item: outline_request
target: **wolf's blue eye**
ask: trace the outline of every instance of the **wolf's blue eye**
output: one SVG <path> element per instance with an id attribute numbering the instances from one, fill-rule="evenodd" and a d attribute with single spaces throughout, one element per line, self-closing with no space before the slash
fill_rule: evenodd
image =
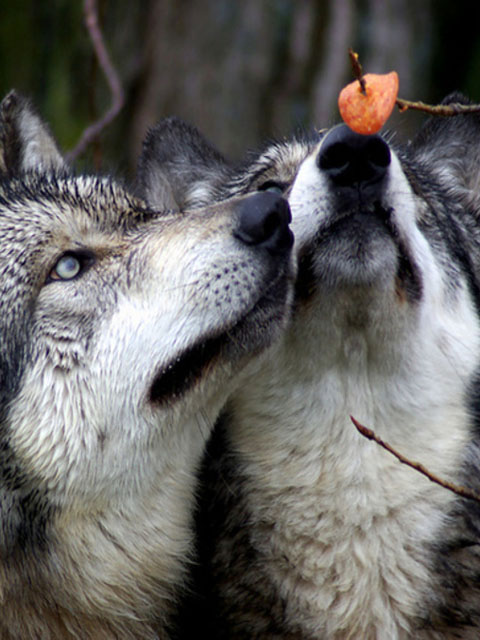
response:
<path id="1" fill-rule="evenodd" d="M 283 195 L 288 186 L 287 183 L 269 180 L 264 183 L 258 186 L 258 191 L 269 191 L 275 193 L 279 195 Z"/>
<path id="2" fill-rule="evenodd" d="M 66 255 L 59 259 L 54 268 L 50 274 L 50 278 L 58 280 L 68 280 L 73 278 L 79 273 L 81 268 L 81 264 L 79 259 L 73 255 Z"/>
<path id="3" fill-rule="evenodd" d="M 92 257 L 73 253 L 67 253 L 61 256 L 49 274 L 47 281 L 65 281 L 72 280 L 81 273 L 85 266 L 92 262 Z"/>

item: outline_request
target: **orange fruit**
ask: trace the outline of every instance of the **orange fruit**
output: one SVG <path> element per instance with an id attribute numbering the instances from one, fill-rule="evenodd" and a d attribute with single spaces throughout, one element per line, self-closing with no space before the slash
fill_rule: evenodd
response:
<path id="1" fill-rule="evenodd" d="M 344 87 L 339 95 L 338 104 L 341 116 L 345 123 L 354 131 L 360 134 L 370 135 L 378 132 L 388 119 L 395 105 L 398 93 L 399 82 L 397 73 L 393 71 L 387 74 L 376 74 L 370 73 L 363 76 L 366 92 L 362 92 L 360 82 L 356 80 Z"/>

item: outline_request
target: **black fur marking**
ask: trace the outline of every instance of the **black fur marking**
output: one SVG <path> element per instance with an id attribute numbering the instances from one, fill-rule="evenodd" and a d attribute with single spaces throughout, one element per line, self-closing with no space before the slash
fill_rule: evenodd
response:
<path id="1" fill-rule="evenodd" d="M 47 498 L 46 491 L 36 488 L 34 479 L 28 477 L 19 466 L 12 452 L 8 442 L 4 442 L 0 451 L 0 521 L 2 525 L 0 532 L 0 558 L 7 560 L 16 557 L 34 547 L 38 551 L 45 551 L 47 547 L 47 529 L 53 513 L 53 509 Z"/>
<path id="2" fill-rule="evenodd" d="M 315 257 L 315 250 L 310 248 L 309 250 L 302 253 L 298 258 L 298 272 L 295 284 L 295 296 L 294 300 L 296 305 L 305 303 L 313 297 L 316 291 L 317 285 L 317 278 L 314 267 Z"/>
<path id="3" fill-rule="evenodd" d="M 207 366 L 219 356 L 227 338 L 225 334 L 206 339 L 181 354 L 172 362 L 167 365 L 156 377 L 151 387 L 149 399 L 152 403 L 161 404 L 175 400 L 191 388 L 201 377 Z"/>
<path id="4" fill-rule="evenodd" d="M 8 176 L 15 176 L 19 174 L 21 169 L 22 151 L 22 141 L 18 131 L 17 116 L 20 107 L 27 102 L 12 90 L 2 101 L 0 111 L 0 120 L 1 124 L 0 133 L 0 153 L 3 153 L 3 164 Z"/>
<path id="5" fill-rule="evenodd" d="M 21 467 L 9 443 L 8 406 L 18 392 L 28 352 L 27 327 L 16 336 L 12 334 L 12 328 L 1 333 L 6 336 L 3 345 L 3 357 L 0 363 L 0 374 L 2 378 L 0 388 L 0 518 L 1 525 L 0 534 L 0 557 L 6 559 L 15 556 L 29 548 L 34 547 L 38 550 L 44 550 L 47 545 L 47 526 L 53 511 L 46 497 L 46 492 L 35 489 L 35 479 L 30 478 Z M 22 323 L 10 318 L 13 326 L 21 327 Z"/>
<path id="6" fill-rule="evenodd" d="M 461 217 L 470 217 L 473 221 L 476 217 L 474 211 L 467 211 L 462 207 L 462 203 L 456 204 L 452 202 L 452 196 L 437 182 L 427 175 L 423 175 L 420 167 L 413 168 L 403 160 L 402 164 L 407 178 L 414 192 L 428 204 L 431 214 L 435 219 L 435 228 L 446 245 L 446 254 L 451 261 L 460 267 L 460 271 L 464 274 L 478 314 L 480 315 L 480 286 L 470 254 L 469 245 L 472 241 L 468 237 L 468 231 L 460 221 Z M 427 237 L 431 234 L 424 221 L 420 221 L 418 226 Z M 449 203 L 451 208 L 447 210 L 438 203 Z M 436 195 L 435 201 L 429 196 L 430 192 Z"/>
<path id="7" fill-rule="evenodd" d="M 402 285 L 405 289 L 408 298 L 411 303 L 420 301 L 422 297 L 423 289 L 422 279 L 414 261 L 410 258 L 409 253 L 401 242 L 399 245 L 399 264 L 397 272 L 397 275 Z"/>
<path id="8" fill-rule="evenodd" d="M 189 588 L 194 587 L 183 601 L 176 620 L 177 634 L 173 636 L 179 640 L 189 640 L 196 636 L 200 627 L 205 636 L 213 640 L 227 640 L 244 638 L 244 628 L 236 629 L 234 621 L 229 618 L 228 597 L 224 599 L 223 587 L 231 588 L 231 576 L 221 563 L 217 566 L 214 559 L 217 544 L 225 535 L 228 541 L 228 551 L 221 550 L 229 555 L 231 564 L 237 568 L 243 564 L 248 566 L 259 565 L 258 582 L 236 584 L 236 592 L 240 597 L 244 609 L 256 624 L 262 620 L 262 632 L 247 636 L 253 640 L 261 640 L 264 636 L 284 638 L 285 603 L 263 572 L 261 567 L 262 561 L 249 540 L 248 517 L 248 493 L 235 455 L 229 452 L 228 431 L 232 418 L 226 410 L 220 417 L 208 443 L 200 476 L 202 491 L 195 515 L 196 525 L 196 539 L 199 562 L 193 566 Z"/>
<path id="9" fill-rule="evenodd" d="M 470 386 L 469 401 L 470 408 L 472 416 L 472 421 L 475 432 L 476 439 L 480 439 L 480 368 L 479 368 L 473 381 Z"/>
<path id="10" fill-rule="evenodd" d="M 397 230 L 392 223 L 391 210 L 384 209 L 376 203 L 375 208 L 377 214 L 383 221 L 386 227 L 390 232 L 396 243 L 399 251 L 399 262 L 397 272 L 397 276 L 401 284 L 404 288 L 411 303 L 420 301 L 423 293 L 423 285 L 421 275 L 417 266 L 404 242 L 399 237 Z"/>

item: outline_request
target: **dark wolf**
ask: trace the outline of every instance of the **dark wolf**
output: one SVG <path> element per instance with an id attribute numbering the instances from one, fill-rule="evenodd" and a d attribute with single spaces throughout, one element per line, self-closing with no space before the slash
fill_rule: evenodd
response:
<path id="1" fill-rule="evenodd" d="M 414 462 L 418 461 L 444 479 L 480 490 L 480 421 L 479 384 L 480 356 L 480 116 L 466 115 L 450 119 L 430 119 L 409 144 L 395 144 L 390 136 L 359 136 L 344 126 L 270 146 L 241 167 L 230 166 L 194 129 L 173 119 L 162 123 L 149 134 L 139 166 L 149 166 L 149 178 L 171 194 L 178 207 L 197 206 L 258 190 L 278 190 L 287 196 L 292 210 L 298 267 L 293 318 L 282 340 L 269 351 L 267 358 L 246 369 L 240 386 L 232 396 L 210 442 L 203 470 L 203 494 L 198 513 L 199 551 L 202 570 L 197 577 L 199 619 L 211 638 L 278 638 L 323 640 L 471 639 L 480 637 L 480 507 L 429 481 L 357 432 L 349 416 L 353 416 Z M 140 181 L 141 191 L 154 203 L 156 192 Z"/>
<path id="2" fill-rule="evenodd" d="M 0 276 L 2 295 L 0 367 L 0 633 L 2 640 L 166 638 L 171 614 L 191 556 L 193 496 L 199 461 L 214 421 L 242 367 L 271 343 L 286 319 L 291 281 L 289 211 L 284 199 L 267 194 L 229 201 L 189 215 L 172 214 L 159 205 L 155 211 L 109 178 L 71 175 L 46 126 L 26 100 L 11 92 L 0 105 Z"/>

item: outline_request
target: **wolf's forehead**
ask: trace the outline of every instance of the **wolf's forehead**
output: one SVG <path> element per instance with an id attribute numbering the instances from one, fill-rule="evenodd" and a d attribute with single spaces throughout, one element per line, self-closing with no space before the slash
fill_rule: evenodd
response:
<path id="1" fill-rule="evenodd" d="M 35 236 L 38 242 L 61 229 L 65 233 L 91 230 L 106 231 L 122 231 L 144 218 L 146 214 L 145 208 L 133 199 L 122 189 L 106 180 L 82 178 L 60 180 L 32 178 L 18 183 L 12 182 L 0 190 L 0 229 L 3 238 L 27 238 Z"/>
<path id="2" fill-rule="evenodd" d="M 246 177 L 250 179 L 252 183 L 260 179 L 265 180 L 271 179 L 287 183 L 291 183 L 295 177 L 300 166 L 305 159 L 312 151 L 318 143 L 318 138 L 313 138 L 302 140 L 293 140 L 275 143 L 261 153 L 251 164 L 247 173 Z"/>

